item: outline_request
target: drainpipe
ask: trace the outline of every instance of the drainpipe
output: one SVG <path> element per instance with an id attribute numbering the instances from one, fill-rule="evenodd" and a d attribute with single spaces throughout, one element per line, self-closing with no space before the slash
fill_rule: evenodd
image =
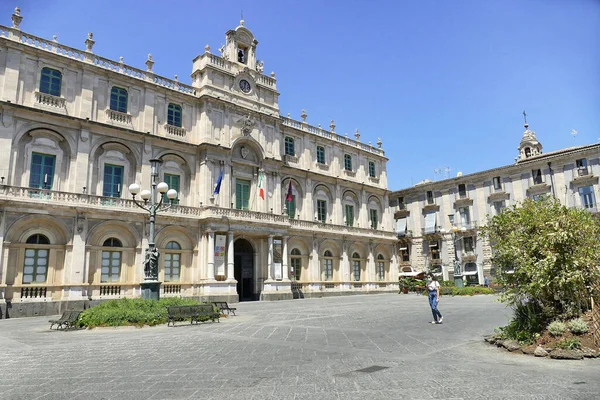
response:
<path id="1" fill-rule="evenodd" d="M 554 185 L 553 180 L 553 171 L 551 167 L 551 163 L 549 160 L 547 163 L 550 173 L 551 188 L 553 196 L 556 197 Z"/>

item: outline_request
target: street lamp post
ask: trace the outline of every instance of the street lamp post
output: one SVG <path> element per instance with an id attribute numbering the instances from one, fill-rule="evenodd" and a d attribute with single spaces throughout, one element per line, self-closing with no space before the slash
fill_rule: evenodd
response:
<path id="1" fill-rule="evenodd" d="M 461 264 L 458 258 L 458 254 L 456 244 L 457 241 L 462 238 L 456 238 L 456 233 L 458 232 L 458 228 L 454 224 L 454 215 L 448 215 L 450 221 L 452 238 L 454 250 L 454 273 L 453 273 L 455 285 L 457 287 L 463 287 L 463 280 L 461 268 Z"/>
<path id="2" fill-rule="evenodd" d="M 160 296 L 160 283 L 158 277 L 158 263 L 160 255 L 155 244 L 155 222 L 157 211 L 163 211 L 171 207 L 172 203 L 177 197 L 177 191 L 173 189 L 169 189 L 168 185 L 164 182 L 157 183 L 158 171 L 158 167 L 163 162 L 159 159 L 150 159 L 151 167 L 151 190 L 145 189 L 141 190 L 140 185 L 133 183 L 129 186 L 129 190 L 136 205 L 141 208 L 149 212 L 150 216 L 149 222 L 148 247 L 145 252 L 145 258 L 143 263 L 144 275 L 144 280 L 141 284 L 142 299 L 158 300 Z M 163 206 L 163 196 L 165 192 L 170 204 Z M 136 199 L 138 192 L 143 202 L 143 204 Z M 160 200 L 156 199 L 157 192 L 160 193 Z"/>

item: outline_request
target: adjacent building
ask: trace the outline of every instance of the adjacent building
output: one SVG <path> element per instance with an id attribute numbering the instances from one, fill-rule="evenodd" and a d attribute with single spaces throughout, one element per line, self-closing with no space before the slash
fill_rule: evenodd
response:
<path id="1" fill-rule="evenodd" d="M 84 51 L 22 32 L 20 9 L 15 9 L 10 27 L 0 25 L 0 147 L 4 150 L 0 159 L 0 306 L 9 308 L 11 315 L 56 314 L 68 304 L 139 295 L 144 251 L 148 246 L 148 213 L 135 205 L 127 188 L 132 183 L 149 188 L 151 160 L 160 160 L 159 178 L 179 193 L 171 208 L 158 213 L 155 243 L 160 253 L 159 275 L 162 296 L 180 296 L 232 301 L 397 291 L 398 265 L 394 215 L 390 208 L 386 159 L 380 139 L 374 144 L 362 142 L 357 131 L 353 139 L 336 132 L 334 120 L 327 129 L 310 125 L 304 110 L 299 121 L 280 115 L 276 74 L 264 74 L 264 63 L 258 59 L 258 41 L 244 23 L 226 33 L 226 44 L 215 55 L 208 46 L 192 61 L 191 86 L 156 74 L 151 54 L 142 69 L 93 54 L 94 38 L 89 33 Z"/>
<path id="2" fill-rule="evenodd" d="M 458 174 L 455 178 L 436 181 L 423 181 L 409 188 L 393 192 L 391 196 L 391 204 L 396 222 L 396 230 L 399 241 L 398 256 L 401 275 L 423 270 L 432 272 L 445 280 L 462 279 L 465 284 L 483 284 L 485 275 L 493 277 L 495 273 L 490 245 L 479 233 L 479 227 L 486 224 L 489 217 L 497 214 L 504 208 L 515 204 L 527 198 L 535 199 L 542 195 L 553 195 L 566 206 L 586 209 L 593 213 L 597 212 L 596 198 L 599 194 L 598 177 L 600 173 L 600 144 L 574 147 L 547 153 L 542 153 L 542 145 L 525 121 L 525 131 L 518 147 L 519 152 L 513 164 L 467 175 Z"/>

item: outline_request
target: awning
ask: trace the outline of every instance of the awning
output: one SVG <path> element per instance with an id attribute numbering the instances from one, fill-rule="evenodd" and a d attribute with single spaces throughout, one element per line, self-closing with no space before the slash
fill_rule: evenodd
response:
<path id="1" fill-rule="evenodd" d="M 435 233 L 436 223 L 436 214 L 435 212 L 431 212 L 426 214 L 425 219 L 425 229 L 424 233 Z"/>
<path id="2" fill-rule="evenodd" d="M 408 247 L 400 247 L 400 250 L 403 251 L 408 250 Z"/>
<path id="3" fill-rule="evenodd" d="M 399 218 L 397 222 L 397 229 L 396 231 L 398 236 L 404 236 L 406 235 L 407 225 L 407 218 L 405 217 L 401 218 Z"/>

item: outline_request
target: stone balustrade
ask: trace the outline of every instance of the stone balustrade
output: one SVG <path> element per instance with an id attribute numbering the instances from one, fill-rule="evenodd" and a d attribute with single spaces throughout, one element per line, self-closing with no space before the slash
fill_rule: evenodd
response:
<path id="1" fill-rule="evenodd" d="M 35 91 L 35 98 L 37 103 L 47 106 L 59 108 L 64 109 L 65 107 L 65 98 L 55 96 L 37 91 Z"/>
<path id="2" fill-rule="evenodd" d="M 109 109 L 107 109 L 106 112 L 109 120 L 112 121 L 119 123 L 128 125 L 131 124 L 132 118 L 131 114 L 124 113 Z"/>
<path id="3" fill-rule="evenodd" d="M 350 139 L 344 136 L 309 125 L 303 122 L 300 122 L 284 116 L 280 116 L 280 120 L 284 125 L 313 134 L 337 141 L 337 142 L 352 146 L 368 152 L 382 156 L 386 155 L 382 149 Z"/>
<path id="4" fill-rule="evenodd" d="M 14 37 L 23 44 L 79 61 L 91 63 L 97 67 L 105 69 L 137 79 L 146 81 L 150 81 L 159 86 L 167 88 L 187 95 L 196 96 L 196 91 L 192 86 L 186 85 L 170 79 L 130 66 L 126 64 L 101 57 L 78 49 L 63 45 L 51 40 L 46 40 L 31 34 L 23 33 L 22 31 L 0 25 L 0 38 L 10 39 L 10 34 L 12 31 Z"/>
<path id="5" fill-rule="evenodd" d="M 305 220 L 291 219 L 286 215 L 211 206 L 199 207 L 194 207 L 175 205 L 159 213 L 162 215 L 183 218 L 219 220 L 224 216 L 230 218 L 232 222 L 260 223 L 260 226 L 268 225 L 308 232 L 320 232 L 332 234 L 353 235 L 364 237 L 386 239 L 395 239 L 395 232 L 363 228 L 351 227 Z M 115 197 L 107 197 L 85 194 L 33 188 L 20 187 L 0 184 L 0 201 L 4 201 L 34 204 L 42 202 L 45 206 L 86 208 L 91 209 L 101 209 L 105 211 L 147 213 L 137 206 L 133 200 Z"/>
<path id="6" fill-rule="evenodd" d="M 167 124 L 166 123 L 164 127 L 167 134 L 183 138 L 187 137 L 186 136 L 186 132 L 184 128 L 179 127 Z"/>

